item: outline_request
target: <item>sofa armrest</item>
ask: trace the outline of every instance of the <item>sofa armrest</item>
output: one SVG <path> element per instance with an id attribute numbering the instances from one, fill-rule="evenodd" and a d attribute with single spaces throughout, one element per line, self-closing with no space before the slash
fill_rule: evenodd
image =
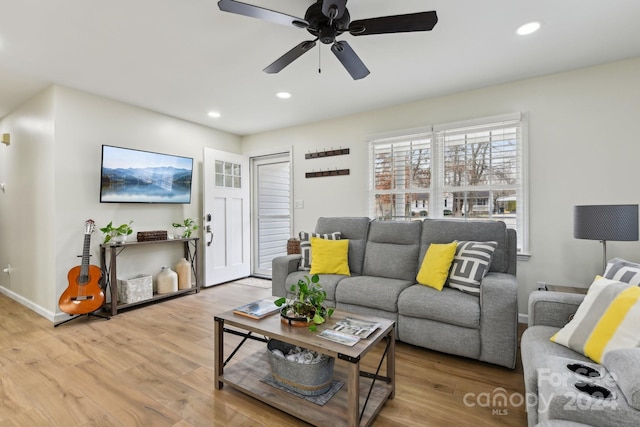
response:
<path id="1" fill-rule="evenodd" d="M 301 254 L 294 254 L 285 256 L 275 257 L 272 261 L 272 295 L 275 296 L 285 297 L 287 292 L 286 284 L 286 279 L 288 275 L 298 270 L 299 262 L 300 264 Z"/>
<path id="2" fill-rule="evenodd" d="M 517 287 L 516 275 L 491 272 L 486 275 L 481 284 L 480 302 L 481 314 L 480 319 L 481 351 L 480 360 L 514 369 L 516 363 L 518 318 Z"/>
<path id="3" fill-rule="evenodd" d="M 528 327 L 538 325 L 551 326 L 561 328 L 565 326 L 576 312 L 585 295 L 581 294 L 545 291 L 534 291 L 529 295 L 528 308 Z"/>

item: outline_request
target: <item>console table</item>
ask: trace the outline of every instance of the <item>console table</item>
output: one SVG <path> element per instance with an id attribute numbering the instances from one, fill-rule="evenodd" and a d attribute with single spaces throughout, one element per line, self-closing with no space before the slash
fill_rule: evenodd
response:
<path id="1" fill-rule="evenodd" d="M 109 287 L 111 299 L 111 303 L 106 303 L 112 316 L 117 314 L 118 310 L 125 308 L 156 301 L 187 293 L 199 292 L 200 286 L 200 279 L 198 265 L 198 248 L 199 238 L 184 238 L 138 242 L 130 242 L 100 245 L 100 266 L 103 273 L 101 281 L 102 288 L 106 291 Z M 179 290 L 175 292 L 164 294 L 154 294 L 152 298 L 131 303 L 118 304 L 117 260 L 119 255 L 128 248 L 137 246 L 177 244 L 181 242 L 184 246 L 184 258 L 190 261 L 193 275 L 194 284 L 191 288 Z"/>

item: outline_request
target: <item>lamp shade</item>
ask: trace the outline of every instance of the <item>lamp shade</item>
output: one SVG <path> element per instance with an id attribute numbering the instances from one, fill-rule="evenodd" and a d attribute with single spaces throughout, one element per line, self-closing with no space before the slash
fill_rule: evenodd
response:
<path id="1" fill-rule="evenodd" d="M 638 205 L 585 205 L 574 207 L 574 238 L 583 239 L 607 241 L 636 241 L 639 239 L 638 234 Z"/>

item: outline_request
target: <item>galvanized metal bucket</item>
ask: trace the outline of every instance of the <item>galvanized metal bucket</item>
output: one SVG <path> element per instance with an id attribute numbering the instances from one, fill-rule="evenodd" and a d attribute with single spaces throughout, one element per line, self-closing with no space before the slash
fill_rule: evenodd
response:
<path id="1" fill-rule="evenodd" d="M 282 358 L 273 354 L 273 349 L 278 349 L 285 355 L 296 346 L 291 344 L 272 339 L 268 343 L 267 347 L 269 351 L 269 358 L 271 366 L 271 374 L 275 381 L 286 388 L 307 396 L 316 396 L 324 393 L 331 388 L 335 359 L 331 357 L 324 358 L 320 363 L 304 364 Z"/>

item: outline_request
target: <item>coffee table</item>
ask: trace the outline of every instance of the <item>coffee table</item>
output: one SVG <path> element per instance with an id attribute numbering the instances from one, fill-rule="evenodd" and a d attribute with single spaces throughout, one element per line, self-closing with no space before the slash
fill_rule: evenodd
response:
<path id="1" fill-rule="evenodd" d="M 395 322 L 387 319 L 358 315 L 336 310 L 331 318 L 313 333 L 305 327 L 296 327 L 285 324 L 277 313 L 259 320 L 237 315 L 231 310 L 214 316 L 214 386 L 219 390 L 226 384 L 261 401 L 314 425 L 349 426 L 368 426 L 387 400 L 395 398 Z M 260 381 L 271 372 L 266 345 L 264 351 L 253 352 L 239 362 L 226 366 L 248 338 L 266 342 L 272 338 L 335 357 L 334 379 L 344 382 L 343 386 L 325 405 L 321 406 Z M 380 323 L 380 327 L 370 337 L 361 340 L 353 346 L 342 345 L 317 336 L 323 329 L 333 327 L 338 320 L 348 317 Z M 374 373 L 362 371 L 360 365 L 361 358 L 384 339 L 386 346 L 378 364 L 378 371 Z M 225 360 L 224 355 L 224 333 L 239 335 L 244 338 Z M 386 357 L 385 375 L 380 375 L 380 370 Z"/>

